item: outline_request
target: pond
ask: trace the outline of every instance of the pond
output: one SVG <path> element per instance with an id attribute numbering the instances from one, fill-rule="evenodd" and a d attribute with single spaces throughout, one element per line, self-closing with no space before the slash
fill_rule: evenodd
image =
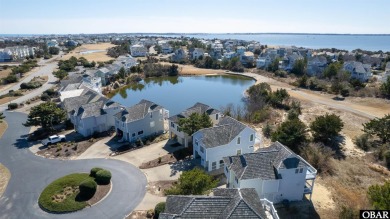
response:
<path id="1" fill-rule="evenodd" d="M 170 111 L 170 115 L 174 115 L 199 102 L 206 104 L 214 108 L 218 109 L 229 104 L 239 105 L 243 106 L 244 91 L 256 82 L 252 79 L 244 76 L 228 75 L 207 75 L 209 76 L 173 77 L 149 78 L 142 81 L 140 83 L 125 87 L 113 94 L 111 99 L 125 106 L 131 106 L 137 103 L 142 99 L 150 100 L 162 106 Z"/>
<path id="2" fill-rule="evenodd" d="M 80 54 L 88 54 L 101 52 L 105 52 L 107 50 L 88 50 L 80 52 Z"/>

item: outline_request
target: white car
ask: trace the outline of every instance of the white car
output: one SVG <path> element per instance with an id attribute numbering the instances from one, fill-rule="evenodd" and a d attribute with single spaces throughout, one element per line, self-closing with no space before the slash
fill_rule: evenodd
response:
<path id="1" fill-rule="evenodd" d="M 58 142 L 65 142 L 66 140 L 65 135 L 54 135 L 50 136 L 46 139 L 42 140 L 42 144 L 46 146 L 49 145 L 54 144 Z"/>

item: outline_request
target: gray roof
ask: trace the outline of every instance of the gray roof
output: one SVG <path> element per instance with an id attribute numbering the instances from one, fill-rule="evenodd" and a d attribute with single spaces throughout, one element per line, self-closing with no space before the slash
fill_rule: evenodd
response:
<path id="1" fill-rule="evenodd" d="M 82 105 L 88 103 L 91 96 L 92 95 L 84 95 L 80 96 L 67 98 L 63 101 L 63 108 L 68 112 L 70 112 L 78 108 Z"/>
<path id="2" fill-rule="evenodd" d="M 141 100 L 139 103 L 124 110 L 120 112 L 115 115 L 119 120 L 126 122 L 130 122 L 142 119 L 150 112 L 162 109 L 163 107 L 152 102 L 147 100 Z"/>
<path id="3" fill-rule="evenodd" d="M 84 105 L 101 101 L 105 104 L 105 105 L 101 107 L 107 108 L 117 106 L 119 106 L 119 104 L 114 102 L 103 96 L 95 91 L 88 88 L 84 88 L 84 89 L 80 96 L 72 97 L 64 99 L 62 103 L 64 109 L 69 113 L 74 114 L 75 112 L 79 112 L 80 108 Z"/>
<path id="4" fill-rule="evenodd" d="M 210 148 L 228 144 L 229 143 L 244 130 L 247 126 L 240 122 L 228 116 L 225 116 L 220 119 L 220 121 L 217 126 L 212 127 L 199 130 L 198 132 L 202 133 L 202 136 L 200 140 L 205 147 L 206 148 Z"/>
<path id="5" fill-rule="evenodd" d="M 81 83 L 82 79 L 82 75 L 77 74 L 73 74 L 75 75 L 70 76 L 69 75 L 67 80 L 61 80 L 61 82 L 60 83 L 62 88 L 63 88 L 70 84 Z"/>
<path id="6" fill-rule="evenodd" d="M 104 101 L 96 101 L 98 102 L 94 102 L 85 104 L 78 108 L 77 112 L 76 112 L 78 117 L 79 115 L 81 119 L 91 117 L 97 117 L 106 113 L 104 111 L 102 108 L 104 104 Z"/>
<path id="7" fill-rule="evenodd" d="M 277 170 L 282 169 L 299 168 L 307 166 L 305 162 L 293 152 L 285 146 L 278 142 L 274 142 L 272 145 L 266 148 L 262 148 L 255 152 L 236 156 L 224 157 L 223 159 L 226 166 L 234 172 L 238 179 L 255 179 L 257 178 L 269 180 L 270 179 L 278 179 Z"/>
<path id="8" fill-rule="evenodd" d="M 191 114 L 196 113 L 201 114 L 205 113 L 209 115 L 211 115 L 219 112 L 219 111 L 205 104 L 197 102 L 194 106 L 193 106 L 176 115 L 170 117 L 169 120 L 173 122 L 178 123 L 180 118 L 186 118 L 190 116 Z"/>
<path id="9" fill-rule="evenodd" d="M 390 69 L 390 61 L 388 62 L 387 62 L 385 67 L 386 71 L 389 71 Z"/>
<path id="10" fill-rule="evenodd" d="M 213 218 L 217 219 L 234 218 L 266 218 L 265 210 L 262 205 L 255 189 L 253 188 L 247 188 L 243 189 L 214 189 L 214 196 L 168 196 L 166 202 L 166 207 L 164 213 L 160 214 L 160 219 L 181 218 Z"/>
<path id="11" fill-rule="evenodd" d="M 351 62 L 345 62 L 344 64 L 344 68 L 345 70 L 349 70 L 348 68 L 349 66 L 351 70 L 352 68 L 352 71 L 357 73 L 361 73 L 365 74 L 370 72 L 370 65 L 364 65 L 363 63 L 354 61 L 349 61 Z"/>

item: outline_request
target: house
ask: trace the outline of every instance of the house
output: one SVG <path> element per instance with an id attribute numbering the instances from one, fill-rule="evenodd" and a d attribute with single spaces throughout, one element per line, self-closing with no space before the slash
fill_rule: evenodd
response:
<path id="1" fill-rule="evenodd" d="M 171 56 L 171 60 L 174 62 L 179 62 L 183 61 L 187 58 L 187 54 L 185 50 L 181 48 L 180 48 L 176 50 L 175 50 L 174 54 Z"/>
<path id="2" fill-rule="evenodd" d="M 193 134 L 193 156 L 206 171 L 213 171 L 224 167 L 223 157 L 244 154 L 253 152 L 256 139 L 256 134 L 255 130 L 236 120 L 228 116 L 223 116 L 220 120 L 218 124 L 213 127 L 199 130 Z"/>
<path id="3" fill-rule="evenodd" d="M 120 68 L 123 67 L 126 69 L 124 70 L 128 70 L 132 67 L 138 65 L 137 60 L 130 55 L 125 55 L 127 56 L 120 56 L 113 62 L 113 66 L 114 65 L 120 66 Z"/>
<path id="4" fill-rule="evenodd" d="M 351 73 L 351 78 L 356 79 L 363 82 L 367 81 L 372 77 L 371 66 L 360 62 L 353 61 L 349 61 L 344 63 L 343 69 Z"/>
<path id="5" fill-rule="evenodd" d="M 294 65 L 297 60 L 303 60 L 304 58 L 300 53 L 294 52 L 292 54 L 286 55 L 284 59 L 283 60 L 284 66 L 284 70 L 289 71 L 291 71 L 293 69 Z"/>
<path id="6" fill-rule="evenodd" d="M 258 57 L 258 59 L 256 61 L 256 68 L 263 69 L 267 68 L 273 61 L 272 57 L 276 57 L 276 55 L 267 54 L 264 56 Z"/>
<path id="7" fill-rule="evenodd" d="M 94 77 L 99 77 L 101 80 L 102 85 L 105 86 L 109 83 L 111 75 L 111 71 L 107 68 L 105 67 L 101 67 L 103 68 L 100 68 L 96 71 L 94 75 L 96 76 Z"/>
<path id="8" fill-rule="evenodd" d="M 161 52 L 164 54 L 169 54 L 173 52 L 173 50 L 172 46 L 168 43 L 164 43 L 162 44 L 161 45 Z"/>
<path id="9" fill-rule="evenodd" d="M 70 119 L 73 124 L 76 131 L 85 137 L 90 136 L 96 133 L 107 131 L 113 128 L 115 125 L 114 115 L 121 111 L 121 107 L 119 104 L 105 98 L 101 98 L 95 102 L 90 102 L 82 105 L 76 109 L 70 112 Z"/>
<path id="10" fill-rule="evenodd" d="M 199 218 L 220 219 L 246 218 L 275 219 L 279 219 L 277 212 L 272 203 L 265 199 L 260 200 L 254 189 L 232 189 L 221 188 L 213 190 L 213 196 L 200 196 L 190 195 L 186 196 L 182 195 L 171 195 L 167 196 L 165 208 L 164 212 L 160 213 L 159 219 Z"/>
<path id="11" fill-rule="evenodd" d="M 122 140 L 125 141 L 133 142 L 140 138 L 142 139 L 149 136 L 154 135 L 160 134 L 164 132 L 164 120 L 168 116 L 169 112 L 159 105 L 150 101 L 146 100 L 142 100 L 137 104 L 125 109 L 115 115 L 115 129 L 118 135 L 118 136 L 122 137 Z"/>
<path id="12" fill-rule="evenodd" d="M 102 92 L 101 88 L 102 86 L 102 82 L 100 77 L 91 76 L 87 74 L 84 74 L 82 80 L 82 85 L 83 85 L 99 93 L 101 93 Z"/>
<path id="13" fill-rule="evenodd" d="M 9 62 L 13 60 L 12 54 L 11 51 L 2 49 L 0 51 L 0 62 Z"/>
<path id="14" fill-rule="evenodd" d="M 144 57 L 148 55 L 148 53 L 147 48 L 142 45 L 137 44 L 135 45 L 131 45 L 130 48 L 130 52 L 131 56 L 136 57 Z"/>
<path id="15" fill-rule="evenodd" d="M 274 142 L 271 146 L 265 148 L 261 148 L 257 151 L 253 153 L 249 153 L 235 156 L 223 157 L 225 167 L 224 172 L 227 179 L 227 188 L 254 188 L 261 199 L 264 198 L 274 203 L 278 203 L 284 200 L 295 201 L 301 201 L 306 194 L 310 194 L 310 199 L 312 194 L 317 171 L 301 157 L 297 155 L 285 146 L 278 142 Z"/>
<path id="16" fill-rule="evenodd" d="M 169 130 L 170 136 L 169 134 L 170 139 L 175 139 L 181 144 L 187 147 L 191 144 L 192 144 L 192 137 L 188 135 L 181 130 L 179 126 L 179 120 L 183 118 L 188 118 L 191 114 L 196 113 L 201 114 L 205 113 L 209 116 L 212 121 L 214 125 L 218 123 L 221 116 L 221 113 L 217 110 L 205 104 L 200 103 L 196 103 L 195 105 L 187 109 L 180 113 L 169 118 Z"/>
<path id="17" fill-rule="evenodd" d="M 385 68 L 385 72 L 388 74 L 390 74 L 390 60 L 388 63 L 387 61 Z"/>
<path id="18" fill-rule="evenodd" d="M 46 42 L 47 47 L 58 47 L 58 43 L 57 40 L 53 39 Z"/>
<path id="19" fill-rule="evenodd" d="M 240 62 L 245 66 L 247 66 L 252 67 L 253 65 L 254 60 L 254 56 L 253 52 L 244 52 L 240 57 Z"/>
<path id="20" fill-rule="evenodd" d="M 201 48 L 195 48 L 192 52 L 192 57 L 193 61 L 195 59 L 199 59 L 199 58 L 204 56 L 204 50 Z"/>
<path id="21" fill-rule="evenodd" d="M 224 59 L 225 57 L 225 59 L 229 60 L 237 56 L 236 52 L 225 52 L 223 56 Z"/>
<path id="22" fill-rule="evenodd" d="M 311 76 L 319 75 L 323 73 L 323 72 L 327 66 L 327 61 L 326 57 L 322 56 L 314 56 L 316 57 L 309 58 L 307 64 L 307 74 Z"/>

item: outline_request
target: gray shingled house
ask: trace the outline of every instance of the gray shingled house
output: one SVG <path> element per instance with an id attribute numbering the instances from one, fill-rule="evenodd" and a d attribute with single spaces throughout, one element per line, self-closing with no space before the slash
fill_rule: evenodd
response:
<path id="1" fill-rule="evenodd" d="M 191 218 L 227 219 L 230 218 L 248 218 L 275 219 L 279 218 L 273 204 L 264 199 L 260 200 L 255 190 L 253 189 L 213 189 L 213 196 L 186 196 L 180 195 L 167 197 L 165 211 L 159 215 L 159 219 Z"/>
<path id="2" fill-rule="evenodd" d="M 261 199 L 264 198 L 274 203 L 278 203 L 284 200 L 295 201 L 301 201 L 306 194 L 310 194 L 310 200 L 317 172 L 315 168 L 313 167 L 301 157 L 290 150 L 290 149 L 278 142 L 274 142 L 271 146 L 265 148 L 261 148 L 254 153 L 243 154 L 241 155 L 225 157 L 223 159 L 225 166 L 224 172 L 227 179 L 227 188 L 255 188 Z"/>

